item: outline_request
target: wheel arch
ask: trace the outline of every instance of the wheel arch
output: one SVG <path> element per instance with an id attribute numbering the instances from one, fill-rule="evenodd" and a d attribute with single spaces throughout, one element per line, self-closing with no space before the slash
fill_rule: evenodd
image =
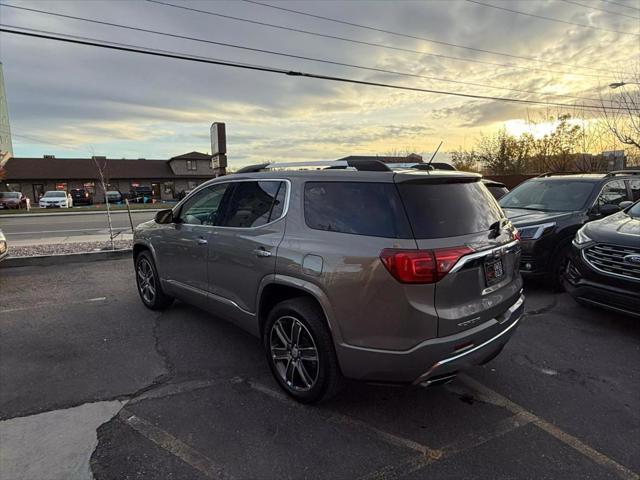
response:
<path id="1" fill-rule="evenodd" d="M 326 295 L 318 286 L 306 281 L 290 277 L 276 275 L 261 287 L 258 302 L 257 312 L 259 332 L 260 336 L 262 336 L 264 326 L 269 313 L 274 306 L 282 301 L 294 298 L 307 298 L 313 301 L 321 309 L 324 314 L 324 319 L 334 342 L 339 342 L 341 338 L 339 331 L 334 325 L 332 312 L 329 301 Z"/>

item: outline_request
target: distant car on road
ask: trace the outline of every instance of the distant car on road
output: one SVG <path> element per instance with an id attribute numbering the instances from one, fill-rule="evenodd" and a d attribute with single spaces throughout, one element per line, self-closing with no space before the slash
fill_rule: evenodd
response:
<path id="1" fill-rule="evenodd" d="M 0 192 L 0 209 L 14 209 L 27 208 L 27 198 L 20 192 Z"/>
<path id="2" fill-rule="evenodd" d="M 72 189 L 70 192 L 71 197 L 74 205 L 93 205 L 93 194 L 85 189 Z"/>
<path id="3" fill-rule="evenodd" d="M 105 198 L 107 203 L 121 203 L 123 199 L 121 192 L 117 191 L 107 191 L 105 194 Z"/>
<path id="4" fill-rule="evenodd" d="M 498 355 L 518 325 L 525 308 L 519 266 L 520 248 L 517 233 L 477 174 L 444 170 L 422 171 L 414 170 L 392 171 L 381 162 L 328 162 L 329 170 L 285 171 L 300 164 L 249 167 L 238 173 L 206 182 L 172 209 L 158 211 L 154 220 L 135 228 L 133 254 L 138 292 L 145 307 L 158 310 L 169 307 L 176 297 L 228 319 L 262 339 L 267 361 L 279 385 L 299 402 L 312 403 L 331 396 L 341 384 L 342 376 L 359 380 L 428 386 L 450 382 L 460 370 L 487 362 Z"/>
<path id="5" fill-rule="evenodd" d="M 48 191 L 40 198 L 39 203 L 39 208 L 70 208 L 72 204 L 71 196 L 65 191 L 61 191 Z"/>
<path id="6" fill-rule="evenodd" d="M 6 238 L 3 233 L 1 229 L 0 231 L 0 261 L 2 261 L 8 254 L 8 246 Z"/>
<path id="7" fill-rule="evenodd" d="M 549 276 L 555 289 L 560 289 L 572 241 L 578 231 L 585 223 L 608 216 L 621 210 L 623 203 L 633 200 L 640 190 L 640 171 L 625 170 L 596 174 L 545 174 L 523 182 L 500 199 L 499 203 L 509 218 L 519 230 L 522 242 L 521 273 L 525 276 Z"/>
<path id="8" fill-rule="evenodd" d="M 567 292 L 580 302 L 601 307 L 635 316 L 640 318 L 640 200 L 631 206 L 620 212 L 600 220 L 588 223 L 577 232 L 566 271 L 564 284 Z"/>

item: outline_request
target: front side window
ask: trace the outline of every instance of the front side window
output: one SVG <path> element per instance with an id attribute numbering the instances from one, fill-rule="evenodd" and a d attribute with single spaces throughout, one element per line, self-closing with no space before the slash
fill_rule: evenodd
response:
<path id="1" fill-rule="evenodd" d="M 229 183 L 224 183 L 204 188 L 195 194 L 185 202 L 181 208 L 178 218 L 178 223 L 193 225 L 216 225 L 218 220 L 218 215 L 220 211 L 223 197 L 228 187 Z"/>
<path id="2" fill-rule="evenodd" d="M 618 206 L 621 202 L 630 200 L 629 198 L 624 180 L 616 180 L 607 183 L 603 188 L 601 193 L 598 198 L 597 203 L 598 207 L 601 207 L 605 205 L 613 205 Z"/>
<path id="3" fill-rule="evenodd" d="M 276 220 L 282 216 L 285 202 L 286 188 L 285 182 L 277 181 L 249 181 L 235 183 L 225 218 L 221 225 L 226 227 L 249 228 L 261 226 Z"/>
<path id="4" fill-rule="evenodd" d="M 411 231 L 395 185 L 390 183 L 356 182 L 307 182 L 305 186 L 304 199 L 304 213 L 307 226 L 313 229 L 361 235 L 389 238 L 411 238 Z"/>

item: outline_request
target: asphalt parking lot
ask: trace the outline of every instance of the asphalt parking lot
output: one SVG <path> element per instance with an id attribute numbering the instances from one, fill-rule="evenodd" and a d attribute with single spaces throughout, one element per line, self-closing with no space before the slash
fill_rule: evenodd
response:
<path id="1" fill-rule="evenodd" d="M 95 479 L 242 479 L 247 478 L 432 479 L 489 478 L 638 479 L 640 470 L 640 324 L 637 320 L 578 306 L 567 295 L 550 293 L 543 284 L 526 283 L 527 316 L 500 357 L 463 375 L 447 386 L 429 389 L 388 387 L 351 383 L 340 396 L 321 406 L 301 406 L 285 398 L 271 377 L 259 341 L 233 326 L 180 302 L 161 314 L 145 309 L 138 298 L 130 259 L 89 264 L 1 269 L 0 283 L 0 479 L 88 478 L 89 464 Z"/>

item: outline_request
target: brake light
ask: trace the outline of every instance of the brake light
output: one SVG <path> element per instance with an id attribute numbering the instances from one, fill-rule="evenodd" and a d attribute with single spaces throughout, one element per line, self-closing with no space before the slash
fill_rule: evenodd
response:
<path id="1" fill-rule="evenodd" d="M 516 240 L 520 241 L 521 240 L 521 236 L 519 231 L 514 227 L 512 234 L 512 240 Z"/>
<path id="2" fill-rule="evenodd" d="M 409 250 L 383 249 L 380 254 L 380 259 L 392 276 L 402 283 L 425 284 L 434 283 L 440 280 L 447 274 L 460 258 L 475 251 L 468 247 L 455 247 L 433 250 Z"/>

